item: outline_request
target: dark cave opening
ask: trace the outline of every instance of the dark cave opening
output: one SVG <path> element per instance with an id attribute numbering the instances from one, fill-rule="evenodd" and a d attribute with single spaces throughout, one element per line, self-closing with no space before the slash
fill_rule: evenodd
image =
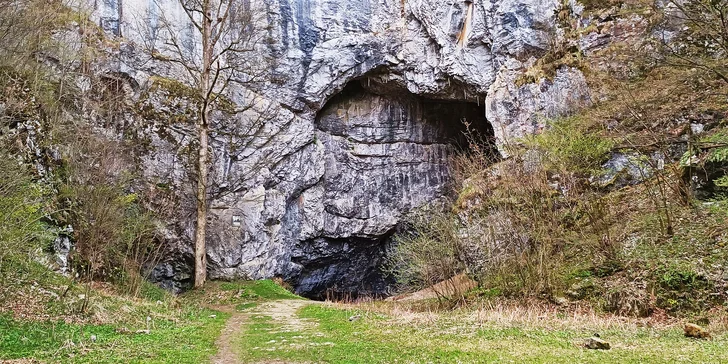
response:
<path id="1" fill-rule="evenodd" d="M 385 120 L 393 127 L 400 127 L 401 121 L 409 121 L 415 123 L 421 123 L 427 131 L 432 133 L 428 142 L 435 143 L 445 143 L 454 146 L 458 151 L 467 153 L 469 149 L 469 142 L 467 136 L 468 129 L 474 140 L 486 146 L 496 154 L 494 130 L 486 117 L 485 104 L 479 96 L 469 98 L 465 101 L 433 98 L 412 94 L 408 90 L 395 86 L 372 82 L 365 78 L 352 80 L 339 92 L 330 98 L 317 117 L 316 122 L 317 127 L 324 130 L 331 127 L 331 123 L 324 123 L 321 115 L 337 105 L 344 104 L 367 97 L 380 97 L 388 100 L 390 104 L 386 111 L 377 115 L 378 119 Z"/>
<path id="2" fill-rule="evenodd" d="M 303 241 L 296 247 L 296 251 L 305 250 L 305 254 L 301 254 L 294 258 L 294 262 L 301 264 L 304 268 L 295 287 L 296 293 L 314 300 L 348 301 L 363 298 L 373 298 L 377 299 L 389 296 L 389 288 L 395 284 L 394 280 L 381 270 L 391 239 L 392 233 L 388 233 L 380 238 L 351 237 L 347 238 L 318 238 L 311 241 Z"/>
<path id="3" fill-rule="evenodd" d="M 290 259 L 302 269 L 291 281 L 298 294 L 314 299 L 350 300 L 364 297 L 381 298 L 393 294 L 394 280 L 383 269 L 387 252 L 393 241 L 392 236 L 399 227 L 399 219 L 407 212 L 454 193 L 452 186 L 452 157 L 460 153 L 470 153 L 471 142 L 481 143 L 480 150 L 490 150 L 497 156 L 492 127 L 485 116 L 485 106 L 474 100 L 452 100 L 423 97 L 392 85 L 377 83 L 364 78 L 350 82 L 329 100 L 316 117 L 317 139 L 324 145 L 326 156 L 326 172 L 323 179 L 326 222 L 334 227 L 312 239 L 305 239 L 298 242 Z"/>

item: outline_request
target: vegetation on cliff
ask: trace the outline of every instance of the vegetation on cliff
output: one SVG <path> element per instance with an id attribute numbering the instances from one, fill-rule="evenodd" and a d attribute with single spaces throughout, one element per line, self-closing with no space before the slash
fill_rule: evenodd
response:
<path id="1" fill-rule="evenodd" d="M 405 284 L 429 285 L 460 272 L 467 272 L 479 281 L 483 292 L 511 297 L 539 297 L 560 303 L 586 300 L 604 311 L 641 316 L 666 314 L 707 319 L 725 314 L 728 254 L 726 222 L 728 218 L 726 146 L 728 84 L 722 75 L 726 66 L 726 23 L 720 20 L 728 13 L 728 4 L 722 1 L 695 1 L 671 2 L 659 9 L 651 2 L 632 1 L 618 6 L 613 4 L 589 5 L 583 11 L 616 24 L 638 15 L 645 19 L 640 32 L 622 38 L 600 52 L 579 58 L 592 90 L 593 105 L 566 118 L 551 120 L 543 133 L 525 138 L 507 146 L 511 158 L 499 162 L 486 153 L 463 155 L 458 162 L 460 193 L 451 211 L 433 218 L 429 211 L 424 219 L 413 215 L 411 232 L 399 235 L 391 266 Z M 572 13 L 562 14 L 565 39 L 603 30 L 574 20 Z M 525 70 L 520 82 L 527 83 L 545 67 L 565 67 L 571 65 L 546 57 L 533 66 L 539 70 Z"/>

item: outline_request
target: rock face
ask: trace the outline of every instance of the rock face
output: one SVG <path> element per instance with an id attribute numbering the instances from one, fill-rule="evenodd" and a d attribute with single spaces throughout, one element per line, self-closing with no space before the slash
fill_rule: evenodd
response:
<path id="1" fill-rule="evenodd" d="M 292 262 L 301 268 L 299 290 L 317 294 L 326 290 L 375 294 L 384 294 L 388 282 L 376 270 L 386 251 L 387 239 L 396 226 L 403 212 L 430 203 L 447 194 L 450 180 L 450 158 L 457 146 L 466 145 L 461 130 L 463 121 L 468 121 L 485 134 L 492 133 L 480 107 L 471 103 L 433 101 L 414 96 L 405 91 L 380 95 L 370 92 L 357 82 L 353 82 L 322 109 L 316 120 L 316 140 L 323 145 L 324 165 L 320 183 L 301 196 L 292 210 L 302 211 L 305 219 L 294 219 L 290 223 L 302 222 L 293 238 L 298 241 L 292 255 Z"/>
<path id="2" fill-rule="evenodd" d="M 327 291 L 385 293 L 387 281 L 378 269 L 392 232 L 405 212 L 448 195 L 451 179 L 448 160 L 457 146 L 462 146 L 462 120 L 466 120 L 501 146 L 510 138 L 538 129 L 539 115 L 555 116 L 589 101 L 584 77 L 575 69 L 561 69 L 554 80 L 516 87 L 515 75 L 548 50 L 550 40 L 557 35 L 555 11 L 563 2 L 556 0 L 461 1 L 457 0 L 289 0 L 249 1 L 265 18 L 266 43 L 257 50 L 276 59 L 263 84 L 253 88 L 233 83 L 227 93 L 234 103 L 245 104 L 253 93 L 259 102 L 248 113 L 228 117 L 218 114 L 212 133 L 213 156 L 208 246 L 209 276 L 214 279 L 284 277 L 301 293 L 319 297 Z M 153 59 L 141 51 L 143 42 L 162 42 L 161 23 L 175 24 L 192 53 L 198 42 L 176 0 L 149 2 L 145 0 L 118 0 L 91 3 L 87 9 L 110 36 L 122 37 L 110 63 L 98 65 L 99 72 L 123 75 L 131 90 L 129 99 L 156 112 L 154 119 L 146 115 L 126 115 L 138 135 L 149 145 L 148 152 L 139 157 L 147 189 L 162 187 L 174 205 L 156 208 L 166 211 L 168 224 L 164 232 L 171 251 L 153 272 L 153 279 L 174 290 L 190 285 L 194 203 L 191 192 L 194 185 L 186 155 L 194 128 L 167 122 L 178 106 L 164 101 L 172 92 L 152 88 L 156 76 L 185 81 L 184 73 L 159 56 Z"/>

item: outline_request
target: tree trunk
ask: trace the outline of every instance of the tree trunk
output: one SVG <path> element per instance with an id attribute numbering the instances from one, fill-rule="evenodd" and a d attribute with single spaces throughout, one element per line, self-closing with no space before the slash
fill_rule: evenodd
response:
<path id="1" fill-rule="evenodd" d="M 207 127 L 200 122 L 198 126 L 199 140 L 199 145 L 197 167 L 198 167 L 197 196 L 197 219 L 195 239 L 195 274 L 194 285 L 196 288 L 204 286 L 206 278 L 206 241 L 207 203 L 206 199 L 207 191 L 206 181 L 207 177 L 208 141 Z"/>
<path id="2" fill-rule="evenodd" d="M 197 170 L 198 174 L 197 189 L 197 222 L 195 238 L 195 279 L 194 284 L 195 288 L 203 287 L 206 279 L 206 234 L 207 212 L 207 179 L 208 157 L 208 137 L 211 87 L 210 82 L 213 46 L 212 41 L 211 0 L 204 0 L 202 10 L 202 69 L 200 75 L 199 89 L 202 97 L 200 107 L 199 119 L 197 124 L 198 140 L 198 153 Z"/>

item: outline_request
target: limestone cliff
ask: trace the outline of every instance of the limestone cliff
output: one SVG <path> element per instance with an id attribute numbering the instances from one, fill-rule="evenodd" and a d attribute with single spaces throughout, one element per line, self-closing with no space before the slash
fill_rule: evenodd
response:
<path id="1" fill-rule="evenodd" d="M 234 84 L 226 95 L 235 103 L 243 103 L 252 92 L 262 101 L 247 115 L 231 117 L 219 114 L 214 128 L 210 229 L 208 237 L 209 276 L 214 279 L 284 277 L 302 294 L 320 295 L 327 291 L 385 293 L 387 282 L 377 269 L 390 237 L 404 213 L 449 194 L 449 159 L 455 149 L 464 146 L 461 121 L 469 121 L 501 148 L 508 140 L 541 129 L 544 117 L 559 115 L 589 102 L 589 91 L 580 70 L 561 67 L 555 77 L 523 85 L 516 78 L 560 41 L 556 12 L 564 6 L 560 0 L 273 0 L 264 2 L 250 1 L 265 18 L 268 37 L 260 51 L 276 60 L 264 83 L 253 89 Z M 154 270 L 153 279 L 169 288 L 184 288 L 190 281 L 191 240 L 194 232 L 192 182 L 185 154 L 194 129 L 169 122 L 179 106 L 167 101 L 178 96 L 169 87 L 158 87 L 161 79 L 178 79 L 185 76 L 162 57 L 148 57 L 140 44 L 162 40 L 150 38 L 160 23 L 160 13 L 183 29 L 187 21 L 176 1 L 117 0 L 90 3 L 87 10 L 108 35 L 119 43 L 106 62 L 95 65 L 98 74 L 113 74 L 124 81 L 129 104 L 142 111 L 125 113 L 125 135 L 132 134 L 148 143 L 147 152 L 139 157 L 145 189 L 163 189 L 175 203 L 158 208 L 168 217 L 164 235 L 171 251 Z M 250 113 L 266 119 L 262 125 L 249 125 Z M 195 51 L 194 35 L 188 35 L 190 51 Z M 578 3 L 567 5 L 578 11 Z"/>

